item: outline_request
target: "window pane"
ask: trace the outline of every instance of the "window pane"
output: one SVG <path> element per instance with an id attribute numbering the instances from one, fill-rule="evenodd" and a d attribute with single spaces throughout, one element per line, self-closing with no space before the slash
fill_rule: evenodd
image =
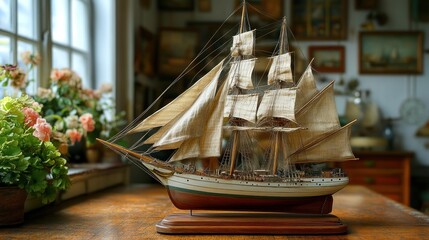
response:
<path id="1" fill-rule="evenodd" d="M 11 8 L 11 0 L 0 0 L 0 28 L 3 29 L 11 31 L 10 30 L 12 29 L 11 25 L 12 21 Z"/>
<path id="2" fill-rule="evenodd" d="M 87 68 L 87 59 L 81 54 L 76 53 L 72 53 L 72 68 L 75 72 L 79 73 L 78 74 L 82 79 L 82 81 L 83 87 L 88 88 L 92 87 L 89 80 Z"/>
<path id="3" fill-rule="evenodd" d="M 69 1 L 67 0 L 52 0 L 51 3 L 51 14 L 52 36 L 52 40 L 55 42 L 64 44 L 68 44 L 69 42 L 69 8 L 68 10 Z"/>
<path id="4" fill-rule="evenodd" d="M 8 64 L 12 64 L 13 63 L 13 59 L 12 54 L 13 53 L 12 49 L 11 40 L 9 37 L 0 35 L 0 65 Z"/>
<path id="5" fill-rule="evenodd" d="M 69 68 L 70 66 L 69 57 L 69 53 L 65 50 L 61 48 L 57 47 L 54 46 L 52 52 L 52 67 L 55 68 Z"/>
<path id="6" fill-rule="evenodd" d="M 26 42 L 22 41 L 18 41 L 18 65 L 22 68 L 27 72 L 30 69 L 26 69 L 30 66 L 28 66 L 24 63 L 22 59 L 21 54 L 26 51 L 29 51 L 34 54 L 36 53 L 36 46 L 31 43 Z M 28 82 L 29 80 L 29 84 L 27 88 L 27 93 L 30 94 L 35 94 L 36 90 L 36 87 L 38 83 L 37 80 L 37 73 L 38 69 L 36 65 L 28 74 L 27 79 Z"/>
<path id="7" fill-rule="evenodd" d="M 71 16 L 72 24 L 72 46 L 75 48 L 83 50 L 87 50 L 88 48 L 88 27 L 89 29 L 88 20 L 88 12 L 87 6 L 83 1 L 79 0 L 74 0 L 71 2 L 72 6 L 72 12 Z"/>
<path id="8" fill-rule="evenodd" d="M 22 36 L 28 37 L 34 39 L 35 35 L 35 28 L 36 24 L 35 11 L 34 13 L 35 7 L 35 1 L 33 0 L 18 0 L 18 34 Z"/>

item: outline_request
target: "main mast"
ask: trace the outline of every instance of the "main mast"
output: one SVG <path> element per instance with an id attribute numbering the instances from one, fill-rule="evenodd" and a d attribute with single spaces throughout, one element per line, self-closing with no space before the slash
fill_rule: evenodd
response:
<path id="1" fill-rule="evenodd" d="M 237 154 L 238 140 L 239 136 L 239 131 L 237 130 L 233 130 L 233 140 L 232 145 L 231 156 L 230 167 L 229 176 L 232 176 L 234 172 L 235 168 Z M 243 0 L 243 4 L 241 20 L 239 34 L 242 34 L 244 31 L 245 18 L 246 10 L 246 2 L 247 1 Z M 237 57 L 238 61 L 242 60 L 242 55 L 241 54 Z M 240 92 L 240 90 L 237 86 L 237 91 Z"/>

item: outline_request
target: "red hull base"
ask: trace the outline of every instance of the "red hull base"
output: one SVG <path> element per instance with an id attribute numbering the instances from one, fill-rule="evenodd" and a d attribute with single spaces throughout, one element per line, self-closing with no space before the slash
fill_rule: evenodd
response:
<path id="1" fill-rule="evenodd" d="M 179 189 L 167 187 L 170 199 L 177 208 L 185 210 L 213 210 L 236 211 L 247 211 L 270 212 L 280 212 L 306 214 L 329 214 L 332 210 L 333 199 L 332 195 L 318 196 L 319 197 L 273 198 L 247 197 L 239 196 L 235 197 L 219 195 L 211 195 L 194 192 L 182 191 Z"/>

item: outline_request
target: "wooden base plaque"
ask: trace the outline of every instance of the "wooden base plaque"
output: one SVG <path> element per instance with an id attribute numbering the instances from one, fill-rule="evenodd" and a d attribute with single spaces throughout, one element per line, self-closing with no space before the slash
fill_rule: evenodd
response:
<path id="1" fill-rule="evenodd" d="M 287 214 L 281 213 L 277 214 L 257 213 L 196 213 L 192 214 L 172 214 L 166 217 L 156 225 L 157 232 L 165 234 L 253 234 L 276 235 L 304 235 L 327 234 L 343 234 L 347 232 L 347 226 L 341 222 L 339 218 L 334 215 L 328 214 L 319 214 L 315 215 L 303 214 Z"/>

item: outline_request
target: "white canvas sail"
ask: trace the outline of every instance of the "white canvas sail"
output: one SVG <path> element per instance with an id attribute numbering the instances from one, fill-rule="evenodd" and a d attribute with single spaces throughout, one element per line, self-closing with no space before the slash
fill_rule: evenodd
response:
<path id="1" fill-rule="evenodd" d="M 231 49 L 231 57 L 248 56 L 253 55 L 254 43 L 254 30 L 250 31 L 249 31 L 233 36 L 233 41 Z"/>
<path id="2" fill-rule="evenodd" d="M 340 126 L 334 97 L 333 82 L 332 82 L 310 99 L 301 110 L 296 112 L 296 120 L 304 129 L 290 134 L 287 136 L 289 144 L 289 151 L 294 152 L 301 148 L 306 144 L 326 133 L 340 128 Z"/>
<path id="3" fill-rule="evenodd" d="M 256 60 L 255 58 L 251 59 L 239 61 L 231 63 L 231 67 L 229 72 L 228 75 L 228 84 L 230 89 L 234 87 L 235 86 L 242 89 L 252 89 L 254 88 L 252 80 L 252 75 Z"/>
<path id="4" fill-rule="evenodd" d="M 347 161 L 356 159 L 353 154 L 349 140 L 351 131 L 351 124 L 349 124 L 335 131 L 329 132 L 307 144 L 301 149 L 290 156 L 292 161 L 295 163 L 328 162 L 335 161 Z"/>
<path id="5" fill-rule="evenodd" d="M 196 137 L 201 135 L 203 128 L 206 123 L 206 117 L 213 103 L 213 100 L 215 96 L 218 80 L 220 72 L 218 72 L 211 82 L 203 91 L 198 97 L 192 105 L 179 117 L 174 119 L 174 123 L 165 131 L 163 128 L 159 129 L 165 132 L 156 143 L 153 144 L 153 147 L 164 146 L 183 141 L 190 138 Z"/>
<path id="6" fill-rule="evenodd" d="M 223 116 L 224 109 L 228 88 L 225 82 L 219 90 L 214 101 L 213 107 L 209 115 L 210 115 L 205 126 L 203 133 L 200 137 L 187 140 L 183 142 L 180 147 L 170 159 L 169 161 L 172 162 L 190 158 L 198 158 L 219 157 L 221 154 L 222 134 Z"/>
<path id="7" fill-rule="evenodd" d="M 163 126 L 181 114 L 184 110 L 189 108 L 200 94 L 205 87 L 215 78 L 218 77 L 222 69 L 223 61 L 222 61 L 217 65 L 213 69 L 200 79 L 192 86 L 179 96 L 168 104 L 151 115 L 138 124 L 137 126 L 128 132 L 129 133 L 141 132 L 150 129 L 158 127 Z"/>
<path id="8" fill-rule="evenodd" d="M 277 83 L 275 82 L 280 82 L 293 83 L 293 80 L 291 66 L 291 57 L 290 53 L 287 53 L 272 57 L 272 62 L 269 70 L 268 77 L 268 84 L 271 85 Z"/>
<path id="9" fill-rule="evenodd" d="M 273 117 L 286 119 L 296 123 L 295 116 L 295 107 L 296 93 L 296 89 L 288 88 L 283 88 L 285 89 L 269 90 L 264 92 L 264 95 L 257 111 L 257 118 L 259 123 L 263 121 L 264 119 Z"/>
<path id="10" fill-rule="evenodd" d="M 224 112 L 224 117 L 231 117 L 243 119 L 253 123 L 255 123 L 256 119 L 256 113 L 258 102 L 258 94 L 244 94 L 242 95 L 228 95 L 226 101 Z"/>
<path id="11" fill-rule="evenodd" d="M 297 92 L 296 105 L 296 109 L 298 110 L 307 102 L 318 92 L 314 78 L 311 67 L 311 61 L 310 63 L 297 84 Z"/>

